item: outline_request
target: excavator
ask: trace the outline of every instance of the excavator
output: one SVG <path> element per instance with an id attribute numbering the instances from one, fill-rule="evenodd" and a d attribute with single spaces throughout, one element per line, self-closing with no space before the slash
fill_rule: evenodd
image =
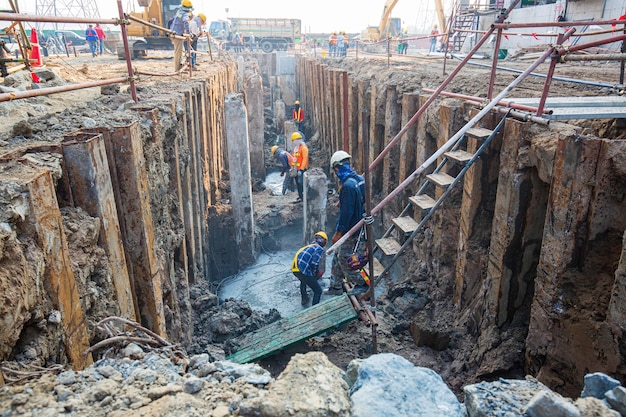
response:
<path id="1" fill-rule="evenodd" d="M 162 31 L 131 21 L 131 24 L 127 28 L 128 37 L 132 37 L 131 45 L 131 52 L 134 58 L 147 55 L 147 50 L 169 50 L 173 48 L 170 38 Z M 139 6 L 144 8 L 142 12 L 136 13 L 130 13 L 130 15 L 167 29 L 168 22 L 174 15 L 177 9 L 180 5 L 180 0 L 137 0 Z M 124 60 L 124 51 L 122 47 L 117 48 L 119 58 Z"/>
<path id="2" fill-rule="evenodd" d="M 387 0 L 384 6 L 380 22 L 378 26 L 371 26 L 364 30 L 361 35 L 361 41 L 377 41 L 397 36 L 401 33 L 401 18 L 390 18 L 393 8 L 395 7 L 399 0 Z M 445 18 L 442 0 L 434 0 L 435 6 L 440 28 L 445 28 Z"/>

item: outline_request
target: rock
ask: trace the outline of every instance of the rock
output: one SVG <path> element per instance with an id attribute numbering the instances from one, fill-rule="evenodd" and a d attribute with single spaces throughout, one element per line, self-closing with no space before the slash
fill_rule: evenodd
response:
<path id="1" fill-rule="evenodd" d="M 52 80 L 56 77 L 57 77 L 55 73 L 51 70 L 49 69 L 41 68 L 33 71 L 39 78 L 39 79 L 44 81 L 45 82 Z"/>
<path id="2" fill-rule="evenodd" d="M 123 355 L 130 358 L 141 357 L 143 356 L 144 352 L 141 347 L 133 343 L 131 343 L 125 347 L 123 351 Z"/>
<path id="3" fill-rule="evenodd" d="M 245 399 L 240 403 L 239 415 L 243 417 L 262 416 L 285 417 L 346 417 L 351 416 L 350 400 L 347 392 L 348 386 L 343 377 L 343 372 L 329 361 L 325 354 L 318 352 L 310 352 L 306 354 L 298 354 L 294 355 L 281 375 L 264 391 L 259 391 L 259 396 Z"/>
<path id="4" fill-rule="evenodd" d="M 69 370 L 71 371 L 66 371 L 59 374 L 57 377 L 58 382 L 63 385 L 71 385 L 75 383 L 76 381 L 76 377 L 74 371 Z"/>
<path id="5" fill-rule="evenodd" d="M 216 365 L 213 363 L 206 363 L 199 367 L 199 368 L 196 372 L 198 377 L 205 377 L 215 372 L 217 369 Z"/>
<path id="6" fill-rule="evenodd" d="M 118 84 L 109 84 L 111 85 L 107 85 L 101 86 L 101 94 L 104 95 L 115 95 L 119 93 L 120 91 L 120 85 Z"/>
<path id="7" fill-rule="evenodd" d="M 452 391 L 448 387 L 437 373 L 427 368 L 417 367 L 405 359 L 397 355 L 384 353 L 371 356 L 360 363 L 357 380 L 350 389 L 350 396 L 353 403 L 352 416 L 357 417 L 372 417 L 376 416 L 397 417 L 443 416 L 452 417 L 461 417 L 465 415 L 462 407 Z M 411 397 L 411 401 L 405 400 Z"/>
<path id="8" fill-rule="evenodd" d="M 476 384 L 468 385 L 463 388 L 465 396 L 465 405 L 469 416 L 474 417 L 487 417 L 494 416 L 521 417 L 525 415 L 525 408 L 530 400 L 539 392 L 549 389 L 534 378 L 527 377 L 527 380 L 506 380 L 501 378 L 499 381 L 489 382 L 483 382 Z"/>
<path id="9" fill-rule="evenodd" d="M 581 398 L 592 397 L 599 399 L 603 399 L 606 392 L 616 387 L 621 385 L 619 381 L 605 374 L 598 372 L 594 373 L 586 374 L 584 378 L 584 386 L 580 396 Z"/>
<path id="10" fill-rule="evenodd" d="M 196 355 L 192 356 L 189 362 L 188 369 L 191 370 L 198 368 L 199 368 L 203 365 L 208 363 L 209 361 L 209 355 L 205 353 L 204 354 Z"/>
<path id="11" fill-rule="evenodd" d="M 61 312 L 57 310 L 52 310 L 49 315 L 47 319 L 48 322 L 50 323 L 57 324 L 61 323 Z"/>
<path id="12" fill-rule="evenodd" d="M 169 385 L 167 386 L 162 386 L 150 388 L 150 389 L 147 393 L 147 397 L 153 400 L 155 400 L 164 396 L 176 394 L 183 391 L 183 388 L 178 385 Z"/>
<path id="13" fill-rule="evenodd" d="M 231 415 L 229 407 L 223 405 L 216 407 L 213 411 L 212 410 L 211 417 L 226 417 Z"/>
<path id="14" fill-rule="evenodd" d="M 258 374 L 259 375 L 269 375 L 269 372 L 262 368 L 257 364 L 238 364 L 233 362 L 227 361 L 216 362 L 216 369 L 222 371 L 227 374 L 238 378 L 250 375 Z"/>
<path id="15" fill-rule="evenodd" d="M 57 401 L 65 401 L 69 398 L 75 394 L 69 389 L 62 385 L 59 385 L 54 388 L 55 393 L 57 396 Z"/>
<path id="16" fill-rule="evenodd" d="M 82 119 L 82 123 L 85 128 L 94 128 L 97 126 L 97 122 L 93 119 L 89 117 L 83 117 Z"/>
<path id="17" fill-rule="evenodd" d="M 139 368 L 132 372 L 130 377 L 136 381 L 140 381 L 148 385 L 153 383 L 157 378 L 157 373 L 151 369 Z"/>
<path id="18" fill-rule="evenodd" d="M 211 320 L 209 324 L 211 331 L 221 335 L 225 335 L 231 333 L 232 330 L 237 328 L 241 326 L 241 321 L 240 317 L 236 313 L 229 311 L 223 311 L 215 315 Z"/>
<path id="19" fill-rule="evenodd" d="M 18 122 L 13 126 L 12 131 L 12 135 L 17 136 L 22 136 L 26 138 L 30 138 L 33 137 L 33 131 L 30 125 L 27 121 L 23 120 Z"/>
<path id="20" fill-rule="evenodd" d="M 106 365 L 96 368 L 96 369 L 98 373 L 106 378 L 110 378 L 112 377 L 116 379 L 118 378 L 121 379 L 122 377 L 121 373 L 111 366 Z"/>
<path id="21" fill-rule="evenodd" d="M 115 381 L 108 379 L 104 379 L 94 384 L 91 390 L 91 393 L 95 401 L 101 401 L 107 397 L 113 395 L 117 389 L 118 385 Z"/>
<path id="22" fill-rule="evenodd" d="M 183 384 L 183 391 L 189 394 L 194 394 L 201 390 L 204 384 L 203 380 L 198 378 L 194 376 L 191 376 L 185 380 Z"/>
<path id="23" fill-rule="evenodd" d="M 574 405 L 555 393 L 547 390 L 538 393 L 531 399 L 526 408 L 526 413 L 531 417 L 580 417 L 580 412 Z"/>
<path id="24" fill-rule="evenodd" d="M 613 409 L 617 410 L 622 416 L 626 416 L 626 388 L 622 387 L 623 386 L 619 386 L 614 388 L 606 393 L 606 399 Z"/>
<path id="25" fill-rule="evenodd" d="M 586 417 L 620 417 L 620 414 L 616 411 L 611 409 L 606 405 L 604 401 L 598 399 L 593 397 L 586 397 L 577 399 L 574 404 L 581 412 L 581 416 Z"/>

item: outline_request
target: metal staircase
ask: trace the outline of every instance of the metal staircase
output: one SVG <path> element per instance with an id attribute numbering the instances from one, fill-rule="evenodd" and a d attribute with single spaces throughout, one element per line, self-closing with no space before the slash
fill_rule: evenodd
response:
<path id="1" fill-rule="evenodd" d="M 465 30 L 478 30 L 479 16 L 476 12 L 462 11 L 457 11 L 453 19 L 452 28 L 452 35 L 450 38 L 450 47 L 452 52 L 460 52 L 465 41 L 468 36 L 476 36 L 472 34 L 468 34 Z"/>
<path id="2" fill-rule="evenodd" d="M 425 176 L 424 180 L 417 193 L 409 198 L 409 202 L 402 211 L 398 217 L 392 219 L 392 223 L 381 238 L 375 240 L 376 245 L 374 249 L 375 255 L 380 250 L 385 257 L 391 258 L 385 267 L 373 281 L 376 286 L 415 238 L 424 230 L 424 226 L 450 193 L 454 186 L 458 184 L 469 169 L 475 162 L 504 125 L 506 119 L 505 115 L 493 130 L 477 127 L 473 127 L 466 129 L 465 133 L 459 137 L 449 150 L 443 153 L 443 158 L 432 173 Z M 473 155 L 462 148 L 466 145 L 468 136 L 483 142 Z M 451 176 L 443 170 L 449 163 L 453 163 L 462 168 L 456 176 Z M 438 198 L 427 194 L 437 187 L 441 192 Z M 411 214 L 415 209 L 415 216 L 420 218 L 419 223 Z M 475 125 L 475 120 L 471 120 L 470 124 Z"/>

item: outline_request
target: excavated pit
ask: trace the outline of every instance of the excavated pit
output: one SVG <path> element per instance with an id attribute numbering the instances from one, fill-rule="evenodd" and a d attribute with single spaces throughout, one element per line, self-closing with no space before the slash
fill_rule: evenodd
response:
<path id="1" fill-rule="evenodd" d="M 372 59 L 367 65 L 348 59 L 322 62 L 303 57 L 294 59 L 295 73 L 277 73 L 283 56 L 263 55 L 238 67 L 233 61 L 217 62 L 190 83 L 149 83 L 140 86 L 140 105 L 131 103 L 127 92 L 99 96 L 87 104 L 59 112 L 52 99 L 34 99 L 29 105 L 52 108 L 51 116 L 29 115 L 2 136 L 2 261 L 0 289 L 6 296 L 0 306 L 3 321 L 0 359 L 9 363 L 89 365 L 91 358 L 81 358 L 81 351 L 106 337 L 94 324 L 110 315 L 128 316 L 193 353 L 209 352 L 214 357 L 223 356 L 222 348 L 232 347 L 230 340 L 301 309 L 296 280 L 288 270 L 293 253 L 303 242 L 302 205 L 293 204 L 296 195 L 276 196 L 262 181 L 277 174 L 268 147 L 285 138 L 291 102 L 300 97 L 308 116 L 306 129 L 313 165 L 327 172 L 328 156 L 341 146 L 341 76 L 348 72 L 350 144 L 356 167 L 364 169 L 359 109 L 364 106 L 370 110 L 370 161 L 426 99 L 420 88 L 436 88 L 443 79 L 440 66 L 418 68 L 401 60 L 389 67 Z M 416 364 L 434 369 L 458 395 L 462 386 L 477 380 L 533 375 L 564 395 L 578 392 L 585 372 L 599 371 L 624 379 L 624 307 L 626 158 L 625 133 L 617 121 L 580 121 L 543 127 L 511 120 L 461 188 L 457 189 L 394 270 L 377 307 L 379 321 L 378 351 L 398 353 Z M 446 139 L 458 130 L 475 110 L 459 100 L 439 99 L 407 134 L 407 138 L 373 174 L 373 199 L 379 202 Z M 245 91 L 250 131 L 252 200 L 254 211 L 253 253 L 242 255 L 233 203 L 238 185 L 230 177 L 224 106 L 228 94 Z M 320 350 L 342 369 L 352 359 L 372 354 L 371 329 L 356 321 L 333 333 L 307 341 L 260 362 L 276 375 L 297 351 Z M 476 69 L 449 86 L 451 91 L 477 95 L 483 92 L 487 71 Z M 385 208 L 373 226 L 379 235 L 403 207 L 404 200 Z M 556 95 L 600 94 L 604 92 L 553 82 Z M 606 77 L 608 70 L 571 66 L 567 69 L 580 76 Z M 337 196 L 329 193 L 326 231 L 331 234 Z M 541 90 L 543 81 L 530 80 L 520 94 L 531 96 Z M 74 317 L 67 300 L 85 316 L 85 326 L 59 318 Z M 76 283 L 70 288 L 57 288 L 56 276 Z M 42 208 L 33 204 L 35 197 L 51 203 Z M 497 118 L 490 115 L 485 124 L 494 126 Z M 504 88 L 506 80 L 498 79 L 495 88 Z M 55 269 L 53 259 L 68 261 Z M 110 201 L 117 209 L 105 211 Z M 53 218 L 57 226 L 42 222 Z"/>

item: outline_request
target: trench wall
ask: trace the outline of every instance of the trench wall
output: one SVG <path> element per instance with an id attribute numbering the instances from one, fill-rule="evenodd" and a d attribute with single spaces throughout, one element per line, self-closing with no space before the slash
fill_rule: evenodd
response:
<path id="1" fill-rule="evenodd" d="M 228 215 L 230 208 L 224 203 L 229 197 L 223 179 L 228 167 L 224 141 L 224 103 L 226 95 L 236 90 L 236 71 L 233 63 L 216 62 L 206 79 L 142 88 L 139 105 L 128 101 L 121 109 L 103 113 L 95 126 L 85 127 L 70 117 L 59 122 L 68 128 L 62 136 L 46 136 L 45 128 L 39 140 L 29 141 L 19 148 L 2 149 L 0 155 L 1 242 L 0 263 L 0 359 L 34 359 L 70 362 L 76 370 L 91 364 L 92 356 L 84 351 L 103 337 L 95 327 L 100 319 L 114 315 L 134 320 L 170 341 L 187 345 L 190 341 L 193 327 L 189 288 L 198 281 L 220 271 L 229 258 L 220 256 L 219 237 L 231 232 L 227 221 L 212 225 L 208 218 Z"/>
<path id="2" fill-rule="evenodd" d="M 410 284 L 425 291 L 428 302 L 407 308 L 412 336 L 418 345 L 445 350 L 456 331 L 460 331 L 476 345 L 467 358 L 457 360 L 452 366 L 462 370 L 464 361 L 476 368 L 476 378 L 498 377 L 516 365 L 565 394 L 578 396 L 585 373 L 601 371 L 623 380 L 626 375 L 625 265 L 626 213 L 626 141 L 582 135 L 579 129 L 562 123 L 544 127 L 509 119 L 501 132 L 435 216 L 431 220 L 422 236 L 413 243 L 412 254 L 404 257 L 402 270 L 388 279 L 391 286 Z M 429 96 L 415 92 L 398 93 L 397 86 L 374 83 L 312 59 L 299 56 L 296 67 L 296 87 L 304 108 L 309 110 L 307 123 L 321 135 L 323 151 L 328 155 L 341 148 L 349 152 L 358 171 L 363 172 L 363 153 L 369 152 L 370 162 L 399 131 Z M 372 194 L 379 202 L 457 131 L 476 111 L 457 100 L 436 100 L 372 174 Z M 405 205 L 407 197 L 418 190 L 416 183 L 398 199 L 384 208 L 374 224 L 384 231 Z M 483 127 L 494 128 L 499 119 L 494 114 L 483 119 Z M 469 139 L 467 149 L 474 150 L 481 144 Z M 363 148 L 364 134 L 369 134 L 370 149 Z"/>

